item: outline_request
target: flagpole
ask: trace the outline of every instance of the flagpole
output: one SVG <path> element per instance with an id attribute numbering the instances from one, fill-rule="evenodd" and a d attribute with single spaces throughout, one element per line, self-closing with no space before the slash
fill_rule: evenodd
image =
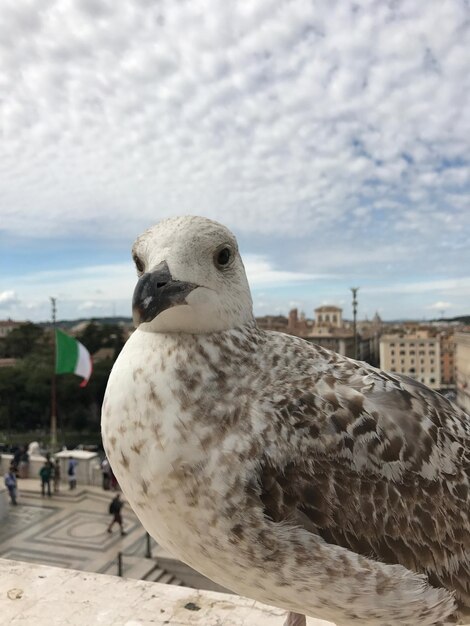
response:
<path id="1" fill-rule="evenodd" d="M 50 436 L 51 446 L 54 447 L 57 445 L 57 408 L 56 385 L 56 361 L 57 357 L 56 342 L 56 298 L 50 297 L 52 309 L 52 322 L 53 340 L 54 362 L 51 385 L 51 407 L 50 430 Z"/>

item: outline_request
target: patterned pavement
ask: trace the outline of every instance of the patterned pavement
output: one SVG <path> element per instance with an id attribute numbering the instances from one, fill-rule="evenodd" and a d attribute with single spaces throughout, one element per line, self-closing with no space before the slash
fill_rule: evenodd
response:
<path id="1" fill-rule="evenodd" d="M 124 526 L 128 535 L 121 537 L 118 527 L 114 525 L 112 534 L 106 533 L 111 517 L 108 512 L 108 506 L 115 493 L 90 486 L 83 487 L 79 486 L 73 491 L 69 491 L 66 483 L 61 487 L 61 491 L 51 497 L 41 497 L 39 481 L 29 479 L 18 480 L 18 507 L 10 506 L 9 514 L 0 526 L 0 557 L 101 573 L 117 574 L 117 559 L 119 550 L 124 553 L 123 563 L 126 564 L 126 555 L 145 556 L 146 539 L 144 529 L 128 505 L 124 505 L 123 514 Z M 152 540 L 152 546 L 155 550 L 156 544 Z"/>

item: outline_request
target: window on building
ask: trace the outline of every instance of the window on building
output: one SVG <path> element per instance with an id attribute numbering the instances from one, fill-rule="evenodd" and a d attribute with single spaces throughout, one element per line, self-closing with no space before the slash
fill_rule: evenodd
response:
<path id="1" fill-rule="evenodd" d="M 395 343 L 390 343 L 390 347 L 395 347 Z"/>
<path id="2" fill-rule="evenodd" d="M 435 378 L 433 377 L 430 378 L 430 383 L 435 383 Z"/>
<path id="3" fill-rule="evenodd" d="M 405 350 L 400 350 L 400 355 L 405 355 Z"/>
<path id="4" fill-rule="evenodd" d="M 416 368 L 412 367 L 409 369 L 409 373 L 413 374 L 415 373 L 415 369 Z"/>
<path id="5" fill-rule="evenodd" d="M 393 356 L 395 354 L 395 350 L 391 350 L 391 355 Z"/>

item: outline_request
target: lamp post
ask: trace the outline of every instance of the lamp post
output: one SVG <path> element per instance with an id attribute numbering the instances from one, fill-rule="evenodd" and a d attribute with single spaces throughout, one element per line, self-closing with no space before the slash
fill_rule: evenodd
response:
<path id="1" fill-rule="evenodd" d="M 358 357 L 358 353 L 357 330 L 357 293 L 360 287 L 353 287 L 351 289 L 353 297 L 352 303 L 353 307 L 353 323 L 354 345 L 354 358 L 357 359 Z"/>
<path id="2" fill-rule="evenodd" d="M 54 354 L 54 363 L 52 376 L 51 393 L 51 409 L 50 432 L 51 446 L 55 447 L 57 443 L 57 412 L 56 389 L 56 376 L 55 372 L 56 364 L 56 348 L 55 344 L 56 338 L 55 339 L 56 319 L 56 297 L 50 297 L 52 312 L 52 323 Z"/>

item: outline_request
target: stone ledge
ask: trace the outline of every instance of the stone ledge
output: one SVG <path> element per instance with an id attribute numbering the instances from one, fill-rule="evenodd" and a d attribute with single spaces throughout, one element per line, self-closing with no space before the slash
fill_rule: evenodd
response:
<path id="1" fill-rule="evenodd" d="M 221 593 L 92 573 L 9 560 L 0 558 L 0 623 L 15 626 L 218 626 L 282 626 L 286 615 L 284 610 L 264 605 L 243 597 Z M 308 618 L 306 626 L 335 626 L 329 622 Z"/>
<path id="2" fill-rule="evenodd" d="M 142 581 L 33 564 L 10 560 L 0 559 L 0 622 L 14 626 L 95 626 L 164 626 L 282 626 L 286 611 L 264 605 L 242 597 Z M 333 626 L 323 621 L 309 619 L 308 626 Z"/>

